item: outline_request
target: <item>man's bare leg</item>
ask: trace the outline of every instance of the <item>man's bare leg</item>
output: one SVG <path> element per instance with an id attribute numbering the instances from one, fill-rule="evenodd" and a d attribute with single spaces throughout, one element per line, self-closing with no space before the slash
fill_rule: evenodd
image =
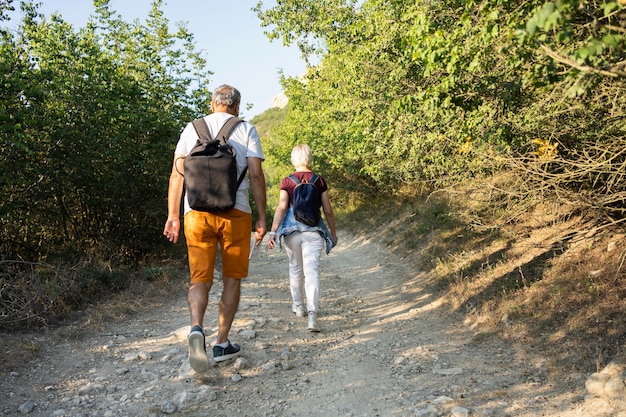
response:
<path id="1" fill-rule="evenodd" d="M 228 337 L 234 318 L 239 306 L 241 286 L 241 280 L 223 276 L 222 279 L 224 288 L 222 294 L 219 306 L 218 333 L 217 338 L 217 344 L 228 342 Z"/>
<path id="2" fill-rule="evenodd" d="M 188 291 L 188 300 L 191 322 L 191 326 L 198 325 L 203 327 L 203 321 L 206 309 L 208 305 L 209 297 L 209 292 L 213 283 L 192 283 Z"/>

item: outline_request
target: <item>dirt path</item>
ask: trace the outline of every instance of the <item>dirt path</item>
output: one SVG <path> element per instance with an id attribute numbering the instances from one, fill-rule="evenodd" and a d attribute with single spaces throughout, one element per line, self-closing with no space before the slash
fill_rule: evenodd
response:
<path id="1" fill-rule="evenodd" d="M 442 299 L 429 292 L 424 277 L 370 241 L 340 234 L 341 245 L 322 258 L 321 333 L 308 333 L 305 318 L 297 318 L 291 311 L 285 252 L 262 250 L 254 257 L 249 280 L 244 283 L 241 306 L 230 339 L 242 345 L 242 357 L 213 366 L 206 375 L 196 375 L 187 364 L 188 313 L 183 290 L 155 311 L 146 311 L 95 335 L 66 340 L 50 335 L 36 336 L 42 347 L 41 360 L 25 363 L 22 369 L 3 370 L 0 388 L 0 413 L 7 415 L 52 416 L 239 416 L 353 416 L 501 416 L 605 417 L 618 415 L 604 400 L 586 399 L 585 382 L 590 375 L 573 374 L 554 381 L 543 357 L 505 344 L 495 336 L 477 338 L 478 330 L 464 324 L 461 317 L 447 312 Z M 216 305 L 222 285 L 215 283 L 205 323 L 209 343 L 215 343 Z"/>

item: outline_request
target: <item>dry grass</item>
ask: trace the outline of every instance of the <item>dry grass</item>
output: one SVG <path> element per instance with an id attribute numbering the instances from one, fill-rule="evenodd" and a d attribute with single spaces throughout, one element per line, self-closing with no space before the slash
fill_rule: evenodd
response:
<path id="1" fill-rule="evenodd" d="M 144 309 L 158 307 L 174 297 L 184 297 L 188 283 L 188 274 L 181 259 L 158 266 L 148 266 L 139 269 L 127 276 L 128 283 L 124 290 L 102 294 L 91 302 L 82 306 L 80 310 L 75 310 L 63 315 L 48 319 L 44 325 L 37 329 L 32 326 L 12 327 L 0 333 L 0 369 L 13 369 L 41 355 L 41 344 L 50 337 L 64 339 L 79 339 L 85 335 L 105 330 L 105 324 L 120 323 Z"/>
<path id="2" fill-rule="evenodd" d="M 94 329 L 104 329 L 104 323 L 111 322 L 120 322 L 135 314 L 144 310 L 161 306 L 168 302 L 173 296 L 185 296 L 188 283 L 188 273 L 183 262 L 176 261 L 171 264 L 162 266 L 152 266 L 143 268 L 140 272 L 141 278 L 132 279 L 125 290 L 106 299 L 102 299 L 95 303 L 86 310 L 80 323 L 80 327 L 88 327 Z"/>
<path id="3" fill-rule="evenodd" d="M 626 321 L 624 314 L 626 307 L 626 237 L 623 229 L 591 228 L 584 218 L 565 206 L 547 201 L 536 201 L 510 218 L 497 209 L 478 217 L 476 200 L 468 197 L 468 190 L 456 189 L 434 194 L 429 197 L 407 196 L 401 201 L 380 201 L 355 211 L 347 220 L 350 227 L 382 242 L 407 262 L 411 262 L 427 272 L 433 287 L 446 294 L 449 308 L 464 315 L 467 324 L 475 330 L 477 343 L 483 338 L 497 336 L 507 339 L 528 354 L 546 358 L 556 372 L 595 372 L 614 359 L 626 359 Z M 482 218 L 483 224 L 473 223 L 470 219 Z M 499 223 L 497 227 L 486 227 L 490 219 L 493 224 Z"/>

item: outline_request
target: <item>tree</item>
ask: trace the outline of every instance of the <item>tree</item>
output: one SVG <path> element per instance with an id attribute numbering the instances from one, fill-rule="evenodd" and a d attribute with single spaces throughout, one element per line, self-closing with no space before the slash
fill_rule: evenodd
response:
<path id="1" fill-rule="evenodd" d="M 323 167 L 344 186 L 379 193 L 414 187 L 426 183 L 433 186 L 463 181 L 501 169 L 522 169 L 519 176 L 528 176 L 529 191 L 542 190 L 579 192 L 578 204 L 623 215 L 625 201 L 622 183 L 624 136 L 624 58 L 626 13 L 619 2 L 582 2 L 575 0 L 511 2 L 499 0 L 438 2 L 371 0 L 357 3 L 337 0 L 320 4 L 304 0 L 287 0 L 265 11 L 260 3 L 256 11 L 272 37 L 300 45 L 304 54 L 318 60 L 303 79 L 284 79 L 291 106 L 279 136 L 286 138 L 285 145 L 269 151 L 284 155 L 288 146 L 305 141 L 312 145 L 323 161 Z M 552 161 L 537 161 L 541 146 L 551 150 Z M 555 183 L 554 172 L 570 172 Z M 552 182 L 539 188 L 534 180 Z M 594 159 L 607 162 L 592 166 Z"/>
<path id="2" fill-rule="evenodd" d="M 155 1 L 146 24 L 125 22 L 109 8 L 108 1 L 95 0 L 96 14 L 85 27 L 77 31 L 57 14 L 47 18 L 38 15 L 36 7 L 29 2 L 22 4 L 26 15 L 16 36 L 5 34 L 0 50 L 3 58 L 1 67 L 5 88 L 0 95 L 3 122 L 0 134 L 0 186 L 5 197 L 0 205 L 1 221 L 0 246 L 5 257 L 35 260 L 62 254 L 99 254 L 102 258 L 139 259 L 153 251 L 162 227 L 168 178 L 174 144 L 183 123 L 197 114 L 207 111 L 210 95 L 207 90 L 209 72 L 204 69 L 206 62 L 194 51 L 193 36 L 181 25 L 175 35 L 169 32 L 169 23 L 161 11 L 162 1 Z"/>

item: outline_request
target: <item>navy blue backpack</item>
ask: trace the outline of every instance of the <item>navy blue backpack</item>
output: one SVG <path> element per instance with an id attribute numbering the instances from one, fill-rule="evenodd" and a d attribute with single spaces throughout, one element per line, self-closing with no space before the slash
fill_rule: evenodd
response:
<path id="1" fill-rule="evenodd" d="M 300 222 L 310 226 L 317 226 L 321 218 L 320 211 L 321 202 L 319 193 L 315 183 L 319 177 L 317 174 L 314 174 L 310 181 L 303 180 L 302 182 L 292 174 L 287 177 L 296 184 L 292 197 L 292 205 L 295 219 Z"/>

